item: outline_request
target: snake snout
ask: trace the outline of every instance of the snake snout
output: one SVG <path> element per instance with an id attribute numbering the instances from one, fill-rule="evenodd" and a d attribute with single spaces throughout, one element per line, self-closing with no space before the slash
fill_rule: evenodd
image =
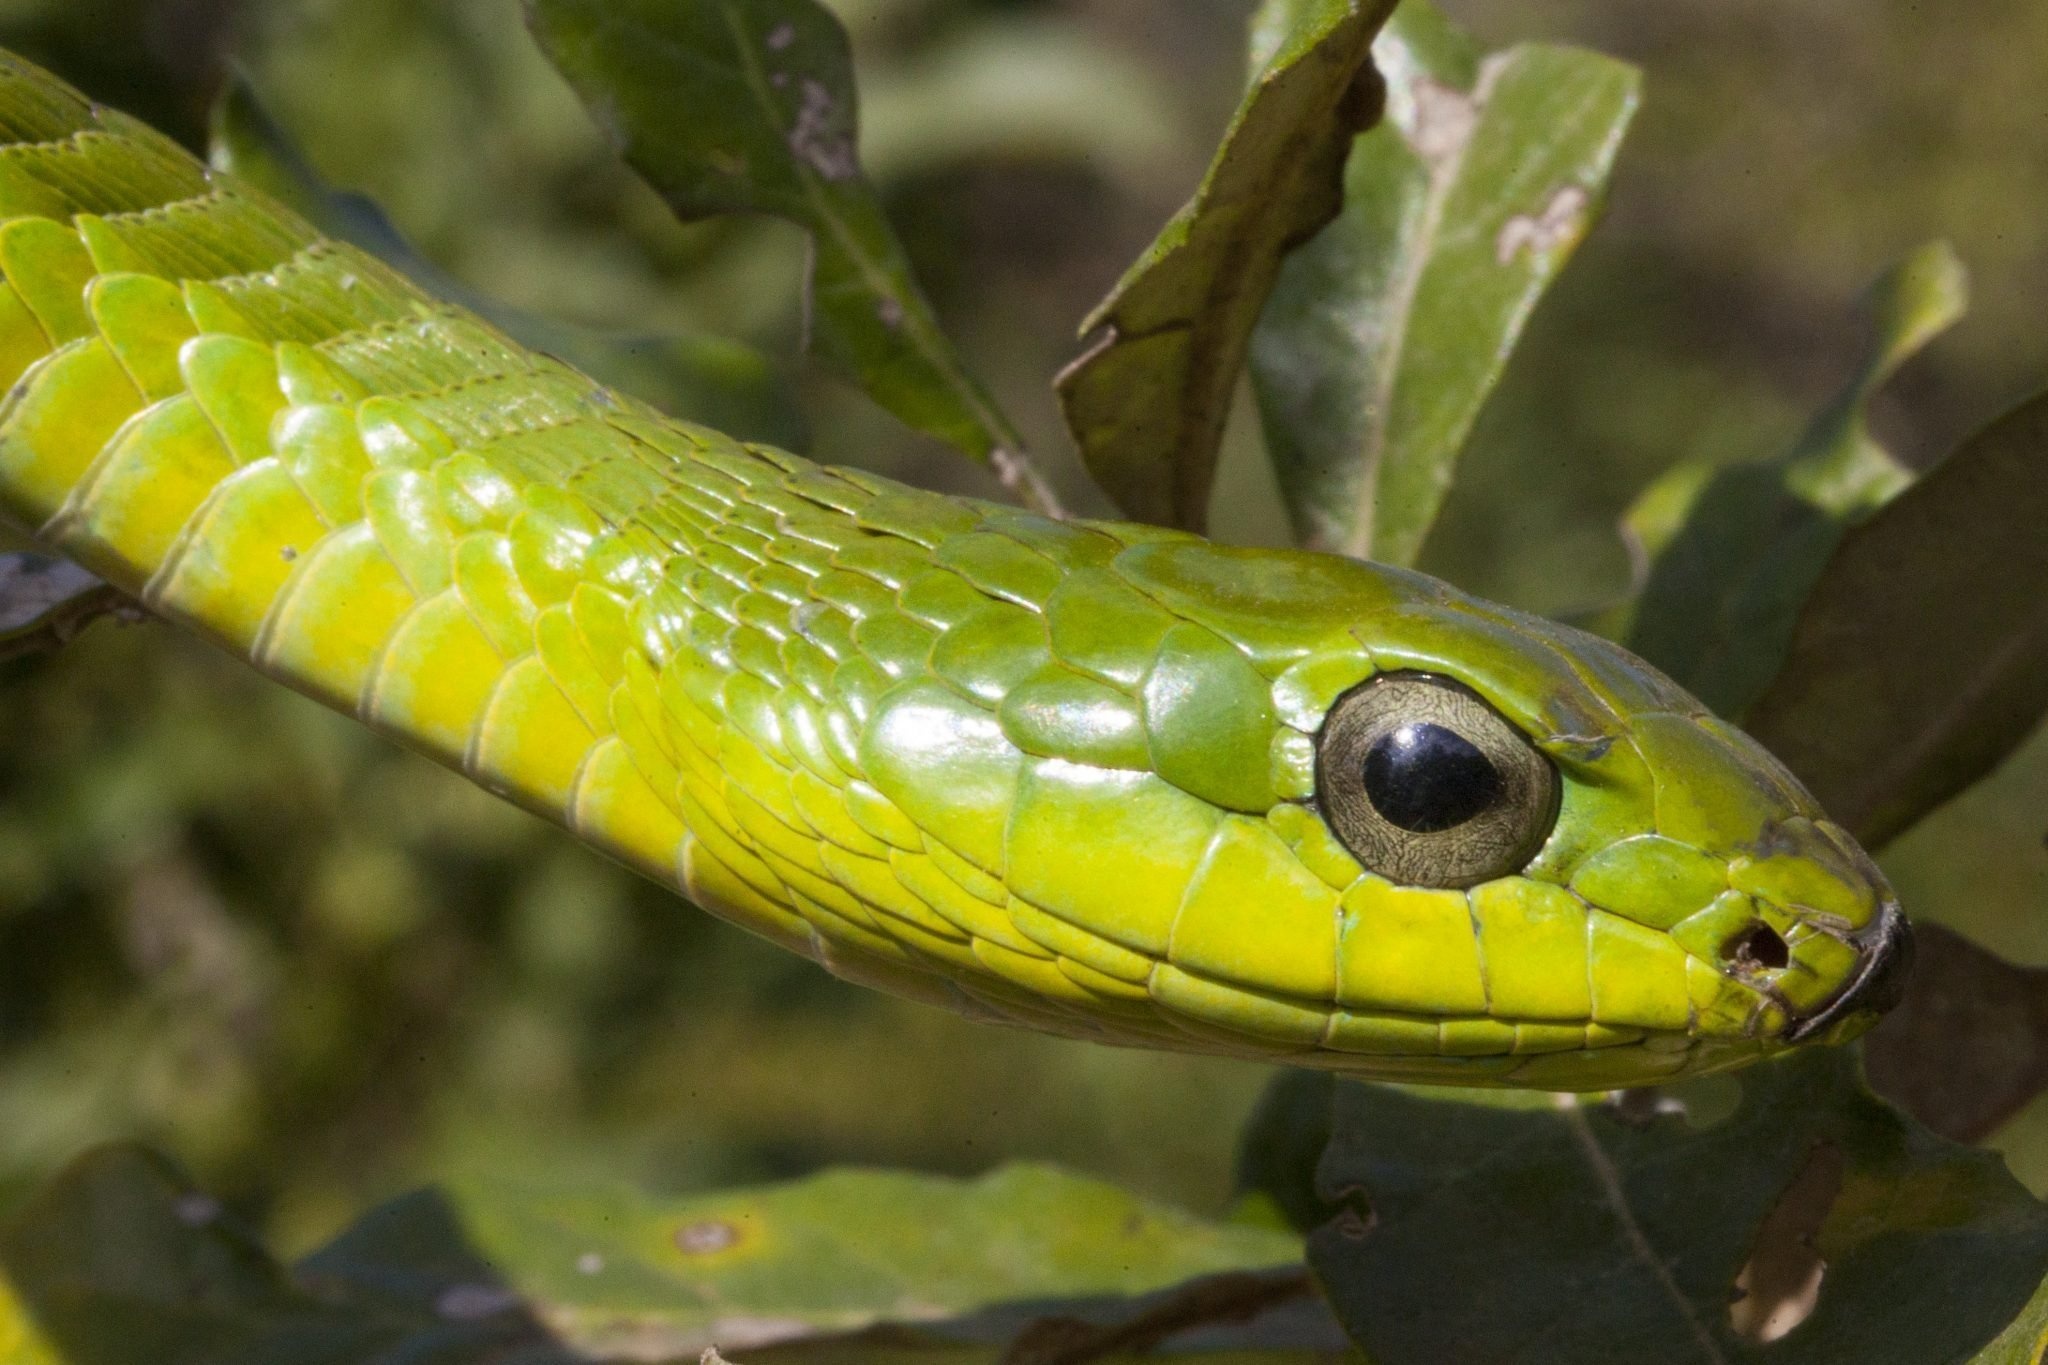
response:
<path id="1" fill-rule="evenodd" d="M 1842 991 L 1815 1014 L 1794 1024 L 1786 1033 L 1786 1041 L 1796 1043 L 1812 1040 L 1847 1041 L 1899 1003 L 1905 995 L 1914 959 L 1914 941 L 1911 928 L 1896 900 L 1886 900 L 1873 922 L 1852 941 L 1861 953 L 1861 965 Z"/>

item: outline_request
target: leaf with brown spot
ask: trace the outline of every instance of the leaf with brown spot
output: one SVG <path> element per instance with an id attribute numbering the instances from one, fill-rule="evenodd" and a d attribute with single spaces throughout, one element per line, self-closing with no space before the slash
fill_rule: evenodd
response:
<path id="1" fill-rule="evenodd" d="M 1759 1225 L 1749 1258 L 1735 1279 L 1736 1296 L 1730 1306 L 1730 1326 L 1742 1340 L 1762 1344 L 1781 1339 L 1811 1315 L 1823 1284 L 1826 1269 L 1817 1241 L 1841 1191 L 1844 1161 L 1840 1147 L 1824 1140 L 1809 1149 L 1807 1160 Z"/>
<path id="2" fill-rule="evenodd" d="M 1354 142 L 1345 172 L 1342 216 L 1286 261 L 1252 340 L 1251 369 L 1267 443 L 1297 537 L 1303 544 L 1394 564 L 1413 564 L 1450 488 L 1467 438 L 1535 307 L 1590 227 L 1640 95 L 1637 69 L 1597 53 L 1557 45 L 1525 44 L 1485 56 L 1434 7 L 1407 0 L 1375 43 L 1374 59 L 1388 82 L 1387 119 Z"/>
<path id="3" fill-rule="evenodd" d="M 0 1227 L 0 1292 L 10 1285 L 66 1359 L 98 1365 L 321 1365 L 431 1357 L 439 1365 L 563 1365 L 586 1360 L 688 1360 L 713 1344 L 738 1357 L 774 1342 L 779 1354 L 819 1340 L 821 1360 L 860 1359 L 843 1337 L 894 1323 L 952 1342 L 1007 1342 L 1043 1318 L 1066 1320 L 1035 1335 L 1047 1358 L 1077 1361 L 1251 1318 L 1248 1339 L 1266 1345 L 1330 1344 L 1327 1312 L 1266 1326 L 1265 1310 L 1305 1302 L 1298 1238 L 1277 1230 L 1202 1220 L 1100 1182 L 1042 1166 L 1011 1165 L 973 1181 L 850 1169 L 771 1186 L 656 1200 L 621 1189 L 542 1190 L 477 1181 L 409 1194 L 369 1212 L 333 1242 L 287 1269 L 163 1159 L 130 1147 L 90 1154 Z"/>

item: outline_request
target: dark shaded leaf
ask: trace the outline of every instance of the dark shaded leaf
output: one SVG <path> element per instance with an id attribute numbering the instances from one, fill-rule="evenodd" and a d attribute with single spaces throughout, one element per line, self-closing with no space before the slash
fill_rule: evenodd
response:
<path id="1" fill-rule="evenodd" d="M 1394 0 L 1267 0 L 1253 26 L 1253 81 L 1196 193 L 1082 326 L 1101 337 L 1056 380 L 1063 408 L 1089 469 L 1125 512 L 1141 520 L 1193 529 L 1204 526 L 1221 435 L 1255 323 L 1285 255 L 1332 220 L 1340 206 L 1342 167 L 1355 133 L 1379 118 L 1383 88 L 1368 55 Z"/>
<path id="2" fill-rule="evenodd" d="M 1045 1359 L 1002 1347 L 961 1345 L 933 1341 L 919 1335 L 892 1330 L 853 1337 L 797 1343 L 747 1351 L 728 1358 L 688 1361 L 687 1365 L 725 1365 L 1049 1365 Z M 1116 1351 L 1079 1358 L 1068 1357 L 1069 1365 L 1137 1365 L 1164 1360 L 1185 1362 L 1189 1365 L 1365 1365 L 1359 1357 L 1343 1348 L 1321 1350 L 1264 1348 L 1186 1351 L 1175 1345 L 1167 1353 Z"/>
<path id="3" fill-rule="evenodd" d="M 84 1157 L 0 1227 L 0 1268 L 66 1365 L 356 1365 L 373 1360 L 574 1365 L 577 1357 L 555 1345 L 484 1266 L 465 1263 L 467 1293 L 413 1305 L 381 1292 L 351 1301 L 294 1278 L 212 1200 L 163 1159 L 134 1148 L 116 1146 Z"/>
<path id="4" fill-rule="evenodd" d="M 1915 929 L 1915 962 L 1905 998 L 1864 1041 L 1866 1069 L 1872 1087 L 1943 1136 L 1974 1143 L 1988 1136 L 2048 1085 L 2048 969 L 2013 966 L 1940 925 L 1922 924 Z"/>
<path id="5" fill-rule="evenodd" d="M 1678 1105 L 1556 1105 L 1547 1112 L 1473 1106 L 1363 1085 L 1339 1087 L 1335 1135 L 1317 1174 L 1323 1197 L 1357 1204 L 1310 1237 L 1310 1262 L 1352 1337 L 1378 1364 L 1613 1361 L 1932 1362 L 1962 1359 L 2006 1327 L 2048 1270 L 2048 1208 L 2031 1199 L 1994 1155 L 1952 1145 L 1915 1126 L 1860 1087 L 1851 1053 L 1821 1049 L 1745 1072 L 1741 1106 L 1719 1124 L 1692 1130 Z M 1811 1315 L 1779 1341 L 1763 1342 L 1737 1334 L 1729 1309 L 1737 1274 L 1768 1259 L 1758 1231 L 1810 1168 L 1836 1184 L 1816 1244 L 1826 1268 Z"/>
<path id="6" fill-rule="evenodd" d="M 1852 380 L 1791 449 L 1777 460 L 1717 469 L 1681 464 L 1648 489 L 1624 521 L 1647 566 L 1646 585 L 1625 629 L 1628 646 L 1667 672 L 1722 715 L 1739 716 L 1763 692 L 1784 659 L 1799 612 L 1844 533 L 1906 489 L 1912 475 L 1871 437 L 1867 423 L 1868 402 L 1898 368 L 1958 319 L 1966 306 L 1966 281 L 1962 266 L 1946 243 L 1933 243 L 1910 255 L 1874 285 L 1866 303 L 1874 324 L 1871 343 Z"/>
<path id="7" fill-rule="evenodd" d="M 1209 1277 L 1195 1281 L 1125 1321 L 1100 1326 L 1079 1318 L 1056 1316 L 1040 1318 L 1021 1333 L 1005 1353 L 1002 1365 L 1080 1365 L 1118 1355 L 1147 1353 L 1187 1332 L 1246 1322 L 1263 1316 L 1280 1307 L 1315 1300 L 1315 1286 L 1305 1267 L 1261 1274 L 1241 1273 Z"/>
<path id="8" fill-rule="evenodd" d="M 61 647 L 93 621 L 103 616 L 139 610 L 133 600 L 70 561 L 34 553 L 0 554 L 0 659 Z"/>
<path id="9" fill-rule="evenodd" d="M 2034 730 L 2048 710 L 2048 453 L 2048 393 L 2034 398 L 1971 437 L 1913 488 L 1842 540 L 1800 613 L 1784 665 L 1745 721 L 1749 729 L 1795 771 L 1830 812 L 1870 847 L 1879 847 L 1988 773 Z"/>
<path id="10" fill-rule="evenodd" d="M 740 342 L 707 335 L 607 334 L 510 307 L 471 289 L 415 250 L 372 199 L 331 189 L 257 99 L 247 80 L 238 76 L 226 86 L 212 114 L 211 161 L 291 207 L 324 232 L 372 253 L 432 294 L 478 313 L 530 348 L 558 357 L 596 378 L 678 416 L 745 438 L 802 450 L 808 438 L 794 385 L 764 355 Z"/>
<path id="11" fill-rule="evenodd" d="M 2040 1365 L 2048 1351 L 2048 1281 L 2044 1281 L 2018 1317 L 1988 1346 L 1979 1354 L 1970 1358 L 1970 1365 Z"/>
<path id="12" fill-rule="evenodd" d="M 1322 1224 L 1339 1211 L 1321 1197 L 1315 1186 L 1315 1169 L 1332 1136 L 1337 1080 L 1331 1073 L 1290 1068 L 1279 1070 L 1265 1089 L 1240 1135 L 1235 1178 L 1239 1193 L 1268 1200 L 1289 1225 L 1306 1232 Z"/>
<path id="13" fill-rule="evenodd" d="M 1298 539 L 1307 545 L 1397 564 L 1412 564 L 1451 485 L 1458 457 L 1483 403 L 1499 380 L 1525 322 L 1590 225 L 1640 94 L 1636 69 L 1593 52 L 1526 44 L 1480 59 L 1469 40 L 1422 0 L 1406 0 L 1376 44 L 1373 57 L 1388 82 L 1386 121 L 1356 141 L 1345 173 L 1343 215 L 1285 263 L 1251 344 L 1252 372 L 1268 443 Z"/>
<path id="14" fill-rule="evenodd" d="M 1049 511 L 1057 507 L 1023 454 L 1021 437 L 956 355 L 911 274 L 907 258 L 859 164 L 854 79 L 847 37 L 837 18 L 813 0 L 527 0 L 529 24 L 545 51 L 627 159 L 686 220 L 742 211 L 771 214 L 806 228 L 813 238 L 811 328 L 821 354 L 898 418 L 987 464 L 1026 501 Z"/>

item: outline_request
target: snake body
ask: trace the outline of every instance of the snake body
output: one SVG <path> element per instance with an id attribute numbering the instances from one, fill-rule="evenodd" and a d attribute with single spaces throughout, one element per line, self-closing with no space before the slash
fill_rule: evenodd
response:
<path id="1" fill-rule="evenodd" d="M 807 461 L 673 420 L 507 338 L 24 62 L 4 61 L 0 86 L 0 516 L 279 680 L 463 772 L 715 913 L 856 981 L 986 1018 L 1114 1043 L 1228 1053 L 1399 1079 L 1566 1089 L 1605 1088 L 1733 1065 L 1803 1041 L 1860 1032 L 1895 989 L 1904 925 L 1872 864 L 1769 756 L 1644 664 L 1604 641 L 1477 600 L 1418 574 L 1312 554 L 1234 549 L 1152 526 L 1056 521 Z M 1489 875 L 1410 876 L 1334 826 L 1323 745 L 1334 707 L 1385 679 L 1418 679 L 1515 731 L 1551 804 L 1541 838 Z"/>

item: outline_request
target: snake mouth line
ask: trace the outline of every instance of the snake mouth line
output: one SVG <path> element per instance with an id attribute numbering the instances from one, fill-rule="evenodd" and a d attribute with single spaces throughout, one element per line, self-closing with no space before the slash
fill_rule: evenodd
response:
<path id="1" fill-rule="evenodd" d="M 1473 1013 L 1439 1014 L 1341 1003 L 1254 987 L 1163 963 L 1155 972 L 1153 1003 L 1163 1024 L 1201 1040 L 1241 1042 L 1260 1035 L 1205 1011 L 1176 991 L 1156 989 L 1160 972 L 1204 990 L 1266 1003 L 1322 1018 L 1315 1036 L 1269 1036 L 1268 1046 L 1284 1047 L 1297 1056 L 1347 1056 L 1361 1059 L 1442 1058 L 1480 1059 L 1641 1050 L 1676 1054 L 1708 1040 L 1686 1029 L 1608 1023 L 1588 1018 L 1528 1017 Z M 1422 1040 L 1415 1033 L 1400 1034 L 1418 1027 L 1436 1030 L 1437 1047 L 1417 1046 Z M 1483 1040 L 1458 1034 L 1459 1029 L 1479 1025 L 1493 1035 Z M 1388 1035 L 1374 1037 L 1375 1026 L 1387 1027 Z"/>
<path id="2" fill-rule="evenodd" d="M 1850 1016 L 1858 1014 L 1882 1015 L 1902 1000 L 1908 983 L 1914 957 L 1914 942 L 1911 928 L 1897 901 L 1886 901 L 1874 923 L 1852 941 L 1864 957 L 1859 971 L 1836 997 L 1811 1016 L 1795 1021 L 1784 1035 L 1785 1042 L 1797 1044 L 1822 1035 Z"/>

